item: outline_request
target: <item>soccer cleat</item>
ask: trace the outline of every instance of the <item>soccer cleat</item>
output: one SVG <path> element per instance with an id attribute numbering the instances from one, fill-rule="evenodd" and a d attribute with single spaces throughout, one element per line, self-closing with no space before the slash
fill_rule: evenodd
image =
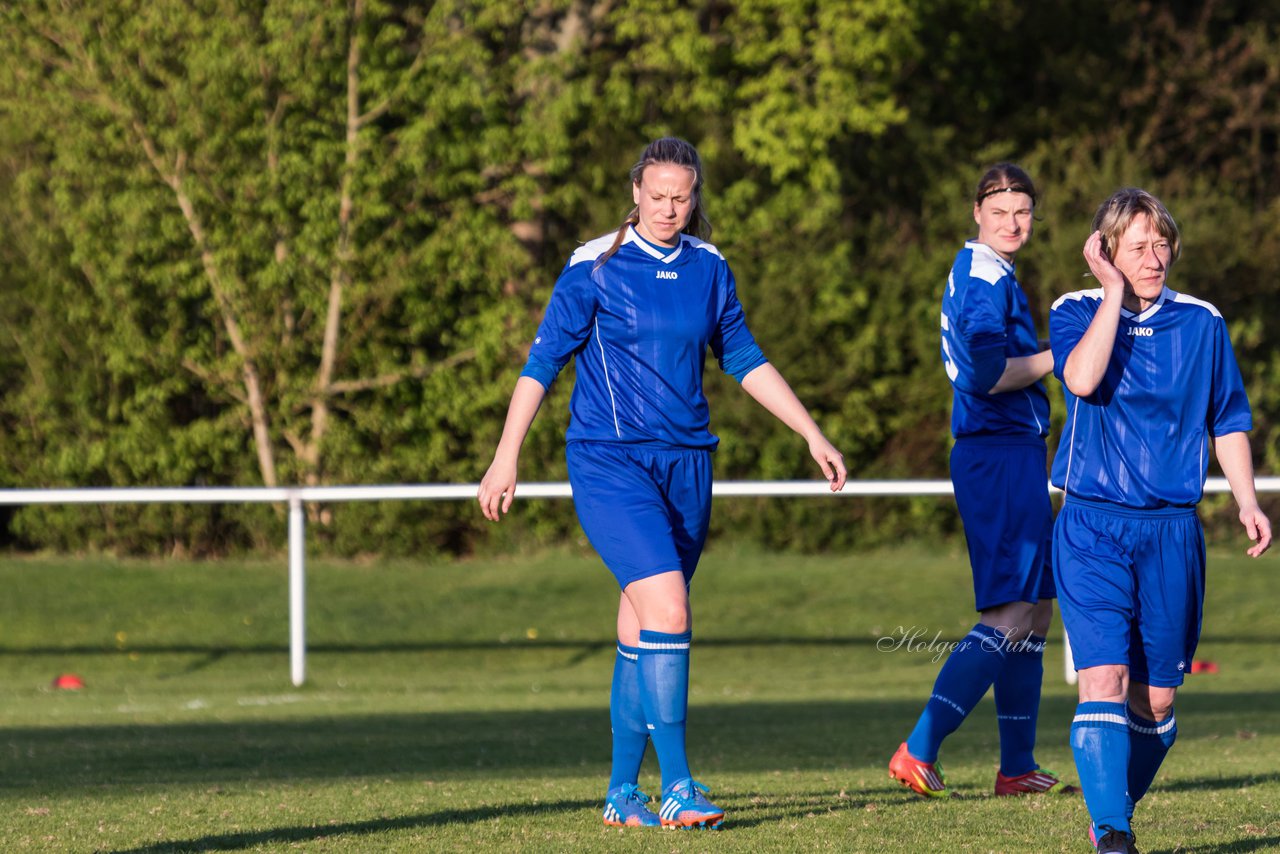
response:
<path id="1" fill-rule="evenodd" d="M 904 741 L 889 762 L 889 776 L 897 780 L 920 795 L 933 798 L 945 798 L 954 796 L 953 792 L 947 788 L 940 764 L 921 761 L 910 755 Z"/>
<path id="2" fill-rule="evenodd" d="M 718 829 L 723 819 L 724 812 L 705 797 L 707 787 L 691 778 L 685 778 L 674 783 L 666 790 L 659 813 L 662 826 L 668 829 L 678 828 L 683 829 L 697 828 Z"/>
<path id="3" fill-rule="evenodd" d="M 1078 791 L 1076 787 L 1062 782 L 1055 771 L 1044 768 L 1039 768 L 1025 774 L 1009 777 L 998 771 L 994 789 L 996 796 L 1008 796 L 1045 793 L 1060 794 L 1073 794 Z"/>
<path id="4" fill-rule="evenodd" d="M 1091 824 L 1089 834 L 1090 841 L 1094 846 L 1098 854 L 1140 854 L 1135 844 L 1136 840 L 1134 834 L 1104 826 L 1098 828 Z M 1098 829 L 1107 831 L 1100 838 L 1096 837 Z"/>
<path id="5" fill-rule="evenodd" d="M 607 795 L 603 813 L 603 824 L 611 826 L 629 826 L 656 827 L 661 825 L 660 818 L 645 806 L 651 798 L 639 789 L 636 784 L 627 783 Z"/>

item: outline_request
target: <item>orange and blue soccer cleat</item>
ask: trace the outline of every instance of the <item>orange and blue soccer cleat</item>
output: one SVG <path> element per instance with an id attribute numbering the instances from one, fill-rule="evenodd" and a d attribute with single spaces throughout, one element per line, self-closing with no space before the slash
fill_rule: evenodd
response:
<path id="1" fill-rule="evenodd" d="M 1010 796 L 1047 793 L 1054 794 L 1074 794 L 1078 791 L 1076 787 L 1062 782 L 1056 772 L 1045 768 L 1039 768 L 1025 774 L 1009 777 L 998 771 L 993 792 L 998 796 Z"/>
<path id="2" fill-rule="evenodd" d="M 707 787 L 691 778 L 685 778 L 672 784 L 665 792 L 659 814 L 662 826 L 668 829 L 689 829 L 694 828 L 719 829 L 724 816 L 724 811 L 709 801 L 705 796 L 708 791 Z"/>
<path id="3" fill-rule="evenodd" d="M 947 788 L 940 764 L 921 761 L 910 755 L 904 741 L 889 762 L 889 775 L 922 796 L 934 798 L 945 798 L 954 796 L 953 792 Z"/>
<path id="4" fill-rule="evenodd" d="M 637 785 L 627 783 L 607 795 L 603 813 L 603 824 L 611 826 L 624 826 L 657 827 L 661 825 L 659 817 L 645 806 L 651 797 L 638 789 Z"/>

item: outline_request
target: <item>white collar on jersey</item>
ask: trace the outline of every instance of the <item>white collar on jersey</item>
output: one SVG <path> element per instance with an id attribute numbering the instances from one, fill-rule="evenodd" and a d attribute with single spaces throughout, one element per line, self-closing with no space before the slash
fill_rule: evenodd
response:
<path id="1" fill-rule="evenodd" d="M 633 225 L 628 227 L 627 241 L 632 243 L 655 259 L 665 263 L 671 263 L 682 253 L 684 246 L 683 234 L 677 246 L 673 247 L 670 253 L 665 255 L 652 244 L 639 236 Z"/>
<path id="2" fill-rule="evenodd" d="M 975 240 L 966 240 L 965 247 L 970 249 L 975 252 L 979 252 L 988 257 L 1000 265 L 1005 271 L 1010 272 L 1015 269 L 1015 264 L 1002 256 L 991 247 L 974 239 Z"/>
<path id="3" fill-rule="evenodd" d="M 1162 286 L 1162 291 L 1153 304 L 1145 310 L 1140 313 L 1132 312 L 1122 307 L 1121 312 L 1122 317 L 1133 321 L 1139 323 L 1145 322 L 1159 310 L 1166 301 L 1172 299 L 1175 294 L 1166 285 Z"/>

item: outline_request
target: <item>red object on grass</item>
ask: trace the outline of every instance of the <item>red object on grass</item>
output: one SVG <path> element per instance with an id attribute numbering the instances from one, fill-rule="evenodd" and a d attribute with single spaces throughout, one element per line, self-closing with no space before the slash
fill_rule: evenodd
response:
<path id="1" fill-rule="evenodd" d="M 55 677 L 52 683 L 53 689 L 70 690 L 80 690 L 85 687 L 85 683 L 78 675 L 70 673 L 64 673 Z"/>
<path id="2" fill-rule="evenodd" d="M 1199 673 L 1204 673 L 1213 674 L 1219 672 L 1219 668 L 1216 662 L 1207 660 L 1193 660 L 1190 672 L 1194 674 Z"/>

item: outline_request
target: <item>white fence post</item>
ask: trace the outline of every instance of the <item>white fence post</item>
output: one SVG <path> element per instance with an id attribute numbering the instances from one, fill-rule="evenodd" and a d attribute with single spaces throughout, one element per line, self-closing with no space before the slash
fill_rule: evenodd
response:
<path id="1" fill-rule="evenodd" d="M 289 498 L 289 533 L 290 649 L 291 675 L 293 685 L 300 686 L 304 683 L 306 674 L 305 591 L 305 528 L 304 505 L 301 495 L 293 491 Z"/>
<path id="2" fill-rule="evenodd" d="M 1063 641 L 1064 678 L 1067 684 L 1073 685 L 1077 683 L 1078 678 L 1076 669 L 1074 663 L 1073 655 L 1070 644 L 1070 640 L 1064 626 L 1063 633 Z"/>

